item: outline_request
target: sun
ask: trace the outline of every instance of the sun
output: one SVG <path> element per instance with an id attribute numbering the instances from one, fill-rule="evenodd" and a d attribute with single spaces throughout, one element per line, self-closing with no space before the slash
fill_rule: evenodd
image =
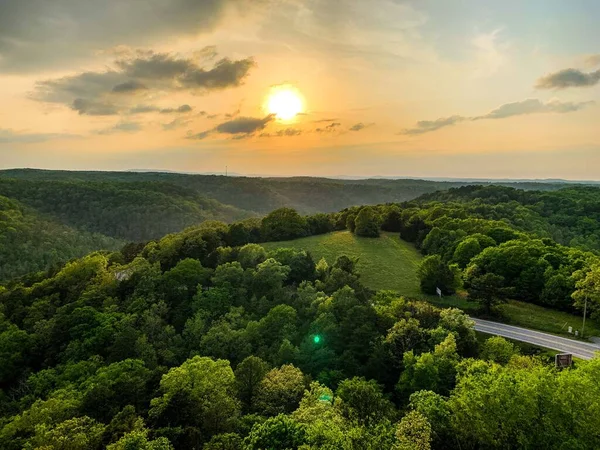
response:
<path id="1" fill-rule="evenodd" d="M 266 109 L 269 114 L 275 115 L 277 119 L 287 121 L 292 119 L 304 110 L 304 108 L 302 96 L 296 89 L 290 86 L 280 86 L 273 89 L 273 91 L 268 98 L 266 104 Z"/>

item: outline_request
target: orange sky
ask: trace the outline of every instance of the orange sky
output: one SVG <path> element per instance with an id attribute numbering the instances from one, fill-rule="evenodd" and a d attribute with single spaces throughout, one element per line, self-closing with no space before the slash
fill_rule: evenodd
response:
<path id="1" fill-rule="evenodd" d="M 23 167 L 106 170 L 155 169 L 207 172 L 231 171 L 243 174 L 550 178 L 599 179 L 600 157 L 600 62 L 599 33 L 590 21 L 600 7 L 591 1 L 572 1 L 568 10 L 561 1 L 503 2 L 468 1 L 460 2 L 383 0 L 322 2 L 317 0 L 217 0 L 192 6 L 187 0 L 165 2 L 159 16 L 139 0 L 109 0 L 101 12 L 95 2 L 68 0 L 54 2 L 6 0 L 0 10 L 0 50 L 0 168 Z M 275 85 L 288 84 L 303 95 L 305 111 L 288 122 L 271 118 L 264 105 Z"/>

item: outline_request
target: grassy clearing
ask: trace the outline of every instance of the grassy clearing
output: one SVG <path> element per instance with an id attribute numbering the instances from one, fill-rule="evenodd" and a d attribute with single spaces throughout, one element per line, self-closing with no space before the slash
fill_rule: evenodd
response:
<path id="1" fill-rule="evenodd" d="M 368 238 L 358 237 L 347 231 L 325 234 L 290 241 L 274 242 L 262 244 L 266 249 L 274 249 L 282 247 L 300 248 L 310 252 L 316 261 L 323 257 L 329 264 L 333 264 L 339 255 L 345 255 L 358 258 L 357 268 L 365 285 L 376 290 L 392 290 L 404 295 L 412 297 L 420 297 L 419 281 L 416 275 L 416 271 L 422 257 L 418 251 L 410 244 L 401 240 L 396 233 L 383 233 L 380 238 Z"/>
<path id="2" fill-rule="evenodd" d="M 382 233 L 381 238 L 359 238 L 348 231 L 344 231 L 289 241 L 273 242 L 262 244 L 266 249 L 274 249 L 282 247 L 300 248 L 309 251 L 317 262 L 323 256 L 331 265 L 338 256 L 343 254 L 353 257 L 358 257 L 358 270 L 365 285 L 374 290 L 391 290 L 408 297 L 426 300 L 439 307 L 456 307 L 475 315 L 477 311 L 477 303 L 467 301 L 465 293 L 440 298 L 421 293 L 416 272 L 422 256 L 411 244 L 401 240 L 396 233 Z M 502 318 L 496 320 L 511 324 L 555 334 L 569 336 L 567 330 L 570 325 L 575 330 L 581 330 L 581 317 L 531 304 L 517 301 L 510 301 L 508 304 L 501 306 Z M 585 336 L 600 336 L 600 324 L 587 319 Z"/>

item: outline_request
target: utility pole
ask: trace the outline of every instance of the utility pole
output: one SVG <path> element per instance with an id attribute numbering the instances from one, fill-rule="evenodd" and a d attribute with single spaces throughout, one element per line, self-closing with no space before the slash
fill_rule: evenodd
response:
<path id="1" fill-rule="evenodd" d="M 587 297 L 585 298 L 584 309 L 583 321 L 581 337 L 583 338 L 584 336 L 585 321 L 586 317 L 587 307 Z"/>
<path id="2" fill-rule="evenodd" d="M 228 175 L 228 167 L 226 166 L 225 176 L 227 177 Z"/>

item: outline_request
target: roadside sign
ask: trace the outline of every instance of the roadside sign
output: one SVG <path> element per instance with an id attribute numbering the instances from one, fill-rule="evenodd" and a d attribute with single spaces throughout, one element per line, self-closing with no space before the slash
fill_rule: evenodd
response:
<path id="1" fill-rule="evenodd" d="M 438 287 L 436 287 L 436 291 L 437 295 L 441 298 L 442 296 L 442 292 L 440 288 Z"/>
<path id="2" fill-rule="evenodd" d="M 567 368 L 571 367 L 572 363 L 572 354 L 570 353 L 564 353 L 560 354 L 556 354 L 555 357 L 555 362 L 556 368 Z"/>

